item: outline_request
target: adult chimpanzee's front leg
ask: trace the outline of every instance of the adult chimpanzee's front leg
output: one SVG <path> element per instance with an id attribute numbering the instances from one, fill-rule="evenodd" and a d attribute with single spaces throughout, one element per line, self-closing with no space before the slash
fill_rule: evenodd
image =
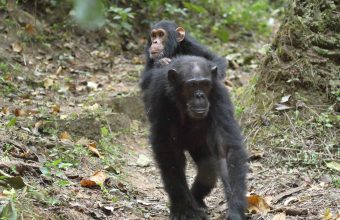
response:
<path id="1" fill-rule="evenodd" d="M 188 187 L 185 175 L 185 156 L 183 150 L 174 145 L 161 143 L 161 145 L 153 145 L 153 149 L 155 154 L 155 157 L 159 166 L 164 184 L 165 189 L 169 196 L 170 201 L 171 205 L 170 210 L 171 211 L 170 216 L 170 220 L 207 220 L 208 218 L 204 211 L 199 208 L 194 199 Z"/>
<path id="2" fill-rule="evenodd" d="M 245 220 L 245 212 L 247 205 L 245 194 L 246 192 L 246 176 L 247 168 L 246 161 L 247 157 L 245 152 L 241 147 L 239 146 L 235 146 L 229 147 L 227 158 L 220 159 L 219 163 L 221 174 L 221 178 L 224 186 L 229 208 L 228 220 Z"/>
<path id="3" fill-rule="evenodd" d="M 204 201 L 204 199 L 211 191 L 215 185 L 217 180 L 218 175 L 217 172 L 217 165 L 216 158 L 211 155 L 208 154 L 210 154 L 207 147 L 205 147 L 199 151 L 190 151 L 190 153 L 197 166 L 198 173 L 197 174 L 194 182 L 192 186 L 191 191 L 195 199 L 199 206 L 205 208 L 207 207 Z"/>

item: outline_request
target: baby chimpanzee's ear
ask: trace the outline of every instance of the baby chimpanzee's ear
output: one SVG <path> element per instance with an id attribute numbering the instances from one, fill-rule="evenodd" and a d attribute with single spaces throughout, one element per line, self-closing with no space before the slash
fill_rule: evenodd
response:
<path id="1" fill-rule="evenodd" d="M 179 27 L 176 29 L 177 35 L 176 39 L 178 43 L 184 40 L 185 36 L 185 32 L 184 28 L 180 27 Z"/>

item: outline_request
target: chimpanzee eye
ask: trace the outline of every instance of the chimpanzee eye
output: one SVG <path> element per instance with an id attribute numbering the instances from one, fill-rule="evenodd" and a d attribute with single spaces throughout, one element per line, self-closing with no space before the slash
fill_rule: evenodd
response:
<path id="1" fill-rule="evenodd" d="M 161 31 L 160 33 L 159 31 L 159 37 L 163 37 L 164 35 L 165 34 Z"/>
<path id="2" fill-rule="evenodd" d="M 201 84 L 202 87 L 205 88 L 209 88 L 210 86 L 210 82 L 206 81 L 203 81 Z"/>

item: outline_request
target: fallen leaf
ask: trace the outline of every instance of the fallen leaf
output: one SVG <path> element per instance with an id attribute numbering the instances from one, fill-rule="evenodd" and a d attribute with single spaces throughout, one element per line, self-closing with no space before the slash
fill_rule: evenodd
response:
<path id="1" fill-rule="evenodd" d="M 78 145 L 86 146 L 89 142 L 90 141 L 86 138 L 85 137 L 81 137 L 76 143 Z"/>
<path id="2" fill-rule="evenodd" d="M 27 24 L 25 27 L 25 32 L 29 34 L 30 35 L 31 35 L 35 34 L 36 30 L 34 26 L 31 24 Z"/>
<path id="3" fill-rule="evenodd" d="M 27 114 L 27 112 L 25 110 L 21 109 L 15 109 L 14 111 L 14 115 L 18 117 L 19 116 L 26 116 Z"/>
<path id="4" fill-rule="evenodd" d="M 91 177 L 82 179 L 80 183 L 82 187 L 93 187 L 97 185 L 103 185 L 103 184 L 107 177 L 106 177 L 105 173 L 101 171 L 96 171 Z"/>
<path id="5" fill-rule="evenodd" d="M 87 109 L 90 111 L 95 111 L 99 109 L 99 104 L 97 103 L 93 104 L 92 106 L 88 106 Z"/>
<path id="6" fill-rule="evenodd" d="M 39 111 L 35 109 L 31 110 L 27 110 L 27 114 L 30 115 L 34 115 L 39 113 Z"/>
<path id="7" fill-rule="evenodd" d="M 98 149 L 97 149 L 90 144 L 87 145 L 88 148 L 92 153 L 100 158 L 102 158 L 102 156 L 99 152 Z"/>
<path id="8" fill-rule="evenodd" d="M 282 104 L 276 104 L 275 110 L 281 111 L 291 109 L 292 107 Z"/>
<path id="9" fill-rule="evenodd" d="M 249 159 L 251 160 L 254 160 L 263 158 L 264 154 L 264 152 L 259 150 L 254 149 L 254 151 L 253 149 L 250 153 Z"/>
<path id="10" fill-rule="evenodd" d="M 62 69 L 62 66 L 59 66 L 56 72 L 56 75 L 59 75 L 62 71 L 63 67 Z"/>
<path id="11" fill-rule="evenodd" d="M 47 89 L 51 88 L 54 84 L 54 80 L 49 78 L 45 78 L 47 79 L 44 79 L 44 87 Z"/>
<path id="12" fill-rule="evenodd" d="M 284 213 L 278 213 L 280 214 L 276 214 L 273 218 L 272 220 L 285 220 L 286 218 L 286 214 Z"/>
<path id="13" fill-rule="evenodd" d="M 150 159 L 144 155 L 142 154 L 140 155 L 139 156 L 139 157 L 136 163 L 137 163 L 138 166 L 142 167 L 146 167 L 150 165 L 151 163 L 151 159 Z"/>
<path id="14" fill-rule="evenodd" d="M 12 49 L 14 52 L 21 53 L 23 49 L 20 43 L 18 42 L 16 42 L 11 45 L 12 47 Z"/>
<path id="15" fill-rule="evenodd" d="M 3 106 L 1 110 L 4 115 L 8 115 L 9 113 L 9 108 L 5 106 Z"/>
<path id="16" fill-rule="evenodd" d="M 98 84 L 94 82 L 89 81 L 89 83 L 88 81 L 86 86 L 91 89 L 97 89 L 98 88 Z"/>
<path id="17" fill-rule="evenodd" d="M 323 220 L 331 220 L 332 218 L 332 214 L 330 210 L 330 208 L 326 208 L 324 215 Z"/>
<path id="18" fill-rule="evenodd" d="M 54 104 L 52 107 L 52 114 L 55 114 L 60 113 L 60 105 L 58 104 Z"/>
<path id="19" fill-rule="evenodd" d="M 253 195 L 247 196 L 248 204 L 248 208 L 247 208 L 249 213 L 257 213 L 266 214 L 270 211 L 270 207 L 267 203 L 261 196 L 255 194 Z"/>
<path id="20" fill-rule="evenodd" d="M 59 135 L 59 138 L 62 140 L 71 140 L 71 138 L 70 134 L 66 131 L 65 131 L 63 132 Z"/>
<path id="21" fill-rule="evenodd" d="M 287 96 L 283 96 L 281 99 L 280 103 L 284 103 L 288 102 L 290 97 L 292 96 L 290 95 L 285 95 Z"/>
<path id="22" fill-rule="evenodd" d="M 0 200 L 3 199 L 9 198 L 7 197 L 9 196 L 2 193 L 0 193 Z"/>
<path id="23" fill-rule="evenodd" d="M 6 177 L 2 178 L 0 182 L 0 186 L 8 187 L 9 186 L 15 189 L 21 189 L 25 187 L 26 185 L 22 177 L 18 176 L 14 176 L 16 177 Z"/>
<path id="24" fill-rule="evenodd" d="M 332 162 L 326 162 L 326 166 L 331 169 L 338 170 L 336 171 L 340 171 L 340 164 L 335 161 L 330 161 Z"/>

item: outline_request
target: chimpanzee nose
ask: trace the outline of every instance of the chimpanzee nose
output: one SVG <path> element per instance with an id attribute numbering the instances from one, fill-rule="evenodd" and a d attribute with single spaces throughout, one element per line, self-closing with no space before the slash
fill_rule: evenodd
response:
<path id="1" fill-rule="evenodd" d="M 203 96 L 203 92 L 199 91 L 198 90 L 195 94 L 195 97 L 198 98 L 202 98 Z"/>

